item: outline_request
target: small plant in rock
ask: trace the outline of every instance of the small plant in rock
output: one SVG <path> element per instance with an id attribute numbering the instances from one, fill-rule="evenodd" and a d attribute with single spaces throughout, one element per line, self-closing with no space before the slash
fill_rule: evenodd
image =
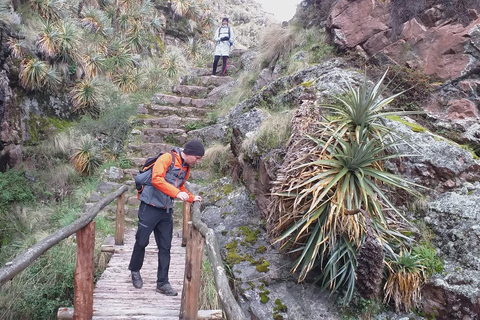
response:
<path id="1" fill-rule="evenodd" d="M 387 302 L 393 299 L 395 303 L 395 307 L 397 311 L 403 310 L 410 310 L 414 307 L 418 307 L 421 299 L 421 285 L 426 281 L 425 268 L 419 257 L 404 249 L 400 253 L 397 259 L 388 262 L 389 275 L 385 287 L 385 296 L 384 301 Z"/>

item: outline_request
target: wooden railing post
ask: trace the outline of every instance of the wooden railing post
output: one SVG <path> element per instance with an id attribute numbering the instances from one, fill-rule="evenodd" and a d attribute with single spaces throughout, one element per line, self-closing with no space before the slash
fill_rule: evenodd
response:
<path id="1" fill-rule="evenodd" d="M 124 243 L 124 233 L 125 229 L 124 218 L 125 212 L 124 208 L 125 200 L 125 193 L 122 193 L 121 195 L 117 197 L 117 203 L 116 222 L 115 241 L 115 245 L 123 245 Z"/>
<path id="2" fill-rule="evenodd" d="M 90 320 L 93 315 L 93 296 L 94 256 L 95 232 L 95 222 L 93 221 L 75 233 L 76 234 L 77 246 L 77 258 L 74 276 L 74 320 Z"/>
<path id="3" fill-rule="evenodd" d="M 201 283 L 201 272 L 204 243 L 204 239 L 200 232 L 194 227 L 190 220 L 188 223 L 188 236 L 186 252 L 186 259 L 184 281 L 179 319 L 184 320 L 196 320 L 197 318 L 199 302 L 199 295 Z"/>
<path id="4" fill-rule="evenodd" d="M 184 201 L 183 212 L 183 221 L 182 240 L 182 247 L 185 247 L 187 244 L 187 237 L 188 229 L 187 231 L 188 222 L 192 221 L 191 220 L 191 204 L 192 203 Z"/>

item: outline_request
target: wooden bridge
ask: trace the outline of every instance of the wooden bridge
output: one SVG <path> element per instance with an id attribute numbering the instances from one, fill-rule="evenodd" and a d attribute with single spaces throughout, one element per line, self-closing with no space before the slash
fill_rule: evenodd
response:
<path id="1" fill-rule="evenodd" d="M 58 319 L 93 320 L 119 320 L 142 319 L 146 320 L 195 319 L 221 319 L 242 320 L 247 319 L 242 310 L 237 303 L 230 289 L 214 232 L 198 219 L 200 212 L 199 205 L 192 206 L 194 214 L 190 215 L 190 205 L 185 203 L 184 208 L 182 237 L 174 236 L 172 243 L 170 272 L 169 276 L 172 287 L 182 293 L 172 298 L 156 292 L 157 250 L 153 236 L 147 249 L 145 259 L 141 272 L 144 282 L 143 289 L 135 289 L 131 283 L 128 265 L 134 243 L 135 229 L 130 229 L 125 232 L 124 223 L 124 193 L 128 190 L 128 186 L 122 186 L 116 191 L 108 195 L 68 226 L 58 230 L 37 243 L 6 264 L 0 271 L 0 288 L 32 263 L 43 253 L 76 232 L 77 258 L 74 279 L 74 308 L 59 308 Z M 104 249 L 114 253 L 106 269 L 94 288 L 93 278 L 94 270 L 95 216 L 105 207 L 117 198 L 117 211 L 115 245 Z M 216 285 L 223 310 L 198 310 L 201 271 L 204 243 L 213 271 Z"/>
<path id="2" fill-rule="evenodd" d="M 145 259 L 141 272 L 144 283 L 143 288 L 139 289 L 133 288 L 128 267 L 135 240 L 135 229 L 128 229 L 125 234 L 124 245 L 114 245 L 115 251 L 101 277 L 96 284 L 93 294 L 93 320 L 138 319 L 157 319 L 168 320 L 179 319 L 179 312 L 181 304 L 181 296 L 166 296 L 156 292 L 157 266 L 157 255 L 158 251 L 152 234 L 149 244 L 146 249 Z M 182 293 L 185 267 L 186 248 L 182 246 L 182 239 L 174 234 L 172 243 L 169 279 L 172 287 L 181 294 Z M 218 319 L 222 319 L 221 311 L 216 313 Z M 211 319 L 215 319 L 212 314 Z"/>

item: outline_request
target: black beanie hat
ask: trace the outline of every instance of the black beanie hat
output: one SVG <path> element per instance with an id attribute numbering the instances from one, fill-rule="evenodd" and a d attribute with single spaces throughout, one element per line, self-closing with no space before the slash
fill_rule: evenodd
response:
<path id="1" fill-rule="evenodd" d="M 230 20 L 226 17 L 225 16 L 222 20 L 222 22 L 225 21 L 228 23 L 229 21 Z"/>
<path id="2" fill-rule="evenodd" d="M 193 139 L 186 144 L 184 149 L 183 152 L 188 155 L 197 156 L 201 156 L 203 157 L 205 152 L 204 147 L 201 141 L 196 139 Z"/>

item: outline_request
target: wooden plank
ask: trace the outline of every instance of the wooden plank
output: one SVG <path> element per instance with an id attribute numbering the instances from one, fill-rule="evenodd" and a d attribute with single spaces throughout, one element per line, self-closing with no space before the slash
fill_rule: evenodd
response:
<path id="1" fill-rule="evenodd" d="M 184 286 L 183 288 L 181 305 L 180 310 L 180 319 L 187 320 L 193 320 L 197 319 L 200 287 L 201 287 L 201 269 L 204 245 L 204 238 L 200 233 L 193 225 L 190 220 L 188 223 L 188 235 L 185 268 Z"/>
<path id="2" fill-rule="evenodd" d="M 125 211 L 124 207 L 125 199 L 125 193 L 122 193 L 117 199 L 116 223 L 115 241 L 115 245 L 123 245 L 124 243 L 124 238 L 125 226 L 124 221 Z"/>
<path id="3" fill-rule="evenodd" d="M 188 223 L 190 220 L 191 222 L 191 213 L 190 209 L 191 207 L 191 203 L 187 202 L 184 202 L 183 211 L 183 221 L 182 240 L 182 247 L 185 247 L 187 243 Z"/>
<path id="4" fill-rule="evenodd" d="M 94 291 L 94 311 L 92 320 L 114 320 L 118 319 L 127 320 L 141 319 L 146 320 L 152 319 L 159 320 L 178 320 L 181 300 L 179 296 L 170 297 L 156 292 L 156 280 L 158 253 L 153 234 L 149 239 L 150 243 L 147 247 L 143 266 L 140 272 L 142 276 L 144 285 L 141 289 L 134 288 L 131 282 L 130 273 L 128 266 L 131 257 L 132 249 L 135 239 L 135 229 L 126 229 L 124 246 L 115 246 L 115 252 L 112 256 L 106 269 L 96 284 Z M 185 254 L 186 248 L 181 247 L 181 237 L 174 236 L 172 240 L 171 257 L 169 279 L 173 288 L 181 292 L 183 285 L 183 281 L 185 265 Z"/>
<path id="5" fill-rule="evenodd" d="M 95 226 L 95 221 L 91 221 L 88 225 L 76 232 L 77 248 L 77 258 L 74 276 L 74 320 L 90 320 L 93 314 L 93 287 L 94 265 Z"/>
<path id="6" fill-rule="evenodd" d="M 223 314 L 222 310 L 199 310 L 197 316 L 197 320 L 217 320 L 223 319 Z"/>

